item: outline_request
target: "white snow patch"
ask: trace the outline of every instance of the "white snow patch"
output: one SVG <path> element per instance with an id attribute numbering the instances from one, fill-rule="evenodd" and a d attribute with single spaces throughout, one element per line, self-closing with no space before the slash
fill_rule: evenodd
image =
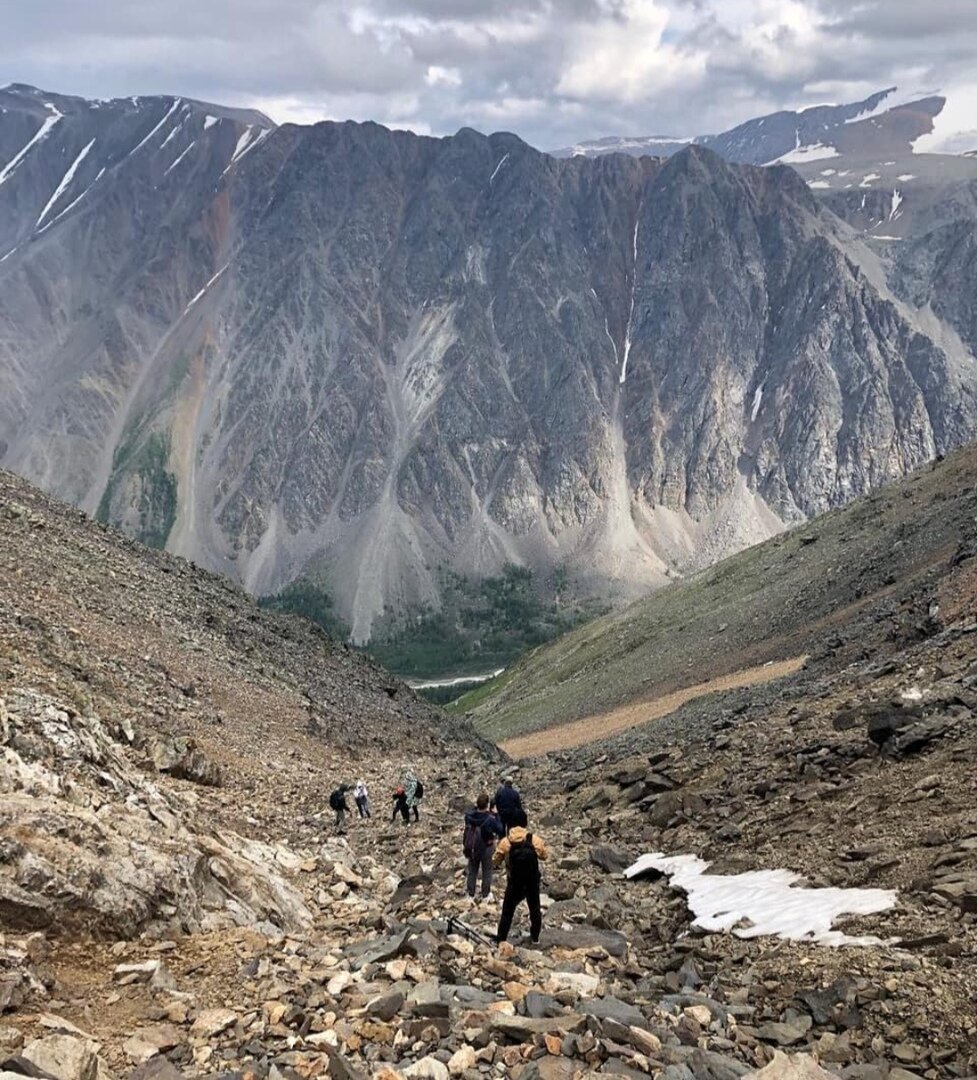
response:
<path id="1" fill-rule="evenodd" d="M 801 164 L 840 156 L 838 151 L 835 147 L 816 142 L 818 143 L 797 146 L 792 150 L 766 164 L 787 164 L 796 163 Z"/>
<path id="2" fill-rule="evenodd" d="M 4 183 L 23 160 L 32 148 L 44 140 L 63 115 L 57 108 L 50 103 L 46 103 L 46 107 L 52 111 L 52 115 L 45 118 L 39 129 L 23 148 L 0 171 L 0 186 Z"/>
<path id="3" fill-rule="evenodd" d="M 652 869 L 668 874 L 672 888 L 679 888 L 687 894 L 687 903 L 695 918 L 692 925 L 713 932 L 731 931 L 738 937 L 776 936 L 784 940 L 812 942 L 831 946 L 884 944 L 882 940 L 873 936 L 853 937 L 831 928 L 841 915 L 871 915 L 894 907 L 897 893 L 893 890 L 849 888 L 797 888 L 800 875 L 785 869 L 751 871 L 731 875 L 707 874 L 709 863 L 693 855 L 667 856 L 661 852 L 643 856 L 623 872 L 630 879 Z"/>
<path id="4" fill-rule="evenodd" d="M 870 234 L 871 238 L 872 239 L 888 241 L 900 241 L 905 238 L 892 235 L 878 234 Z"/>
<path id="5" fill-rule="evenodd" d="M 177 98 L 163 117 L 153 128 L 130 152 L 126 157 L 130 157 L 141 149 L 163 126 L 170 117 L 179 107 L 182 101 L 182 98 Z"/>
<path id="6" fill-rule="evenodd" d="M 168 144 L 179 132 L 182 128 L 186 120 L 183 120 L 173 128 L 161 145 L 158 150 L 162 151 Z"/>
<path id="7" fill-rule="evenodd" d="M 490 183 L 492 183 L 499 172 L 508 160 L 511 155 L 507 152 L 500 160 L 495 167 L 490 177 Z"/>
<path id="8" fill-rule="evenodd" d="M 0 265 L 4 262 L 14 254 L 15 254 L 18 249 L 17 247 L 14 247 L 4 255 L 0 259 Z"/>
<path id="9" fill-rule="evenodd" d="M 837 170 L 832 168 L 828 168 L 820 171 L 820 175 L 825 176 L 832 176 L 836 174 Z"/>
<path id="10" fill-rule="evenodd" d="M 830 189 L 831 185 L 828 181 L 819 180 L 808 181 L 808 186 L 813 189 Z"/>
<path id="11" fill-rule="evenodd" d="M 106 171 L 104 167 L 102 167 L 90 185 L 66 207 L 39 230 L 38 236 L 44 232 L 62 218 L 74 208 L 94 186 Z"/>
<path id="12" fill-rule="evenodd" d="M 874 173 L 868 173 L 863 178 L 859 185 L 861 187 L 870 187 L 872 182 L 881 179 L 880 174 Z"/>
<path id="13" fill-rule="evenodd" d="M 249 125 L 238 139 L 232 158 L 221 176 L 225 175 L 231 168 L 235 164 L 264 140 L 270 133 L 270 129 L 258 129 L 258 134 L 254 137 L 255 126 Z"/>
<path id="14" fill-rule="evenodd" d="M 900 175 L 896 178 L 901 182 L 907 182 L 912 180 L 916 178 L 915 174 L 905 173 Z"/>
<path id="15" fill-rule="evenodd" d="M 641 207 L 639 207 L 633 234 L 633 262 L 630 306 L 624 344 L 623 357 L 619 379 L 621 385 L 625 384 L 626 380 L 628 363 L 632 342 L 632 330 L 636 289 L 637 267 L 638 234 L 639 228 Z"/>
<path id="16" fill-rule="evenodd" d="M 761 406 L 765 381 L 760 383 L 755 392 L 752 403 L 751 416 L 751 422 L 755 422 L 758 416 Z"/>
<path id="17" fill-rule="evenodd" d="M 69 167 L 41 212 L 35 224 L 35 228 L 40 225 L 52 208 L 57 202 L 72 181 L 78 168 L 97 140 L 93 138 L 80 152 Z"/>
<path id="18" fill-rule="evenodd" d="M 180 163 L 194 147 L 196 143 L 194 139 L 164 172 L 164 176 L 177 167 Z"/>
<path id="19" fill-rule="evenodd" d="M 224 264 L 212 277 L 194 297 L 189 302 L 183 314 L 185 314 L 197 303 L 206 292 L 218 279 L 226 270 L 229 264 Z"/>
<path id="20" fill-rule="evenodd" d="M 207 114 L 204 120 L 203 130 L 205 131 L 219 122 L 219 118 L 211 115 Z"/>
<path id="21" fill-rule="evenodd" d="M 926 90 L 914 89 L 901 91 L 897 88 L 892 88 L 874 108 L 868 109 L 844 121 L 846 125 L 883 115 L 891 110 L 938 94 L 939 90 Z"/>
<path id="22" fill-rule="evenodd" d="M 899 189 L 894 189 L 892 195 L 891 207 L 888 220 L 892 221 L 896 216 L 900 206 L 903 201 L 903 197 Z"/>

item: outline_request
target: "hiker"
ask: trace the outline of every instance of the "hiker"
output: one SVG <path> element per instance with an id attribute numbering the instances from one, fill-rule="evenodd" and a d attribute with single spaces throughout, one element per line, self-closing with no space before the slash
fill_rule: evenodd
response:
<path id="1" fill-rule="evenodd" d="M 478 876 L 481 871 L 481 896 L 484 901 L 492 902 L 493 857 L 496 839 L 504 837 L 505 829 L 498 817 L 489 811 L 489 795 L 481 792 L 477 797 L 475 806 L 465 813 L 463 847 L 467 860 L 467 873 L 466 888 L 468 897 L 476 904 L 476 887 Z"/>
<path id="2" fill-rule="evenodd" d="M 354 799 L 361 819 L 371 817 L 371 812 L 369 802 L 369 798 L 367 785 L 363 779 L 359 779 L 354 789 Z"/>
<path id="3" fill-rule="evenodd" d="M 530 917 L 530 939 L 534 944 L 539 941 L 542 922 L 540 899 L 540 872 L 539 861 L 547 858 L 547 850 L 542 840 L 527 830 L 528 820 L 524 810 L 514 812 L 513 821 L 506 836 L 497 846 L 493 859 L 495 866 L 505 862 L 507 867 L 507 881 L 496 939 L 500 943 L 507 940 L 516 908 L 524 899 L 527 903 Z"/>
<path id="4" fill-rule="evenodd" d="M 520 793 L 513 785 L 513 780 L 511 776 L 506 776 L 496 792 L 492 806 L 497 812 L 507 831 L 515 821 L 514 815 L 523 810 Z"/>
<path id="5" fill-rule="evenodd" d="M 408 810 L 412 812 L 415 821 L 419 821 L 419 802 L 423 796 L 424 791 L 422 783 L 410 768 L 405 773 L 403 784 L 406 794 Z"/>
<path id="6" fill-rule="evenodd" d="M 349 785 L 342 784 L 329 796 L 329 803 L 331 808 L 335 811 L 336 817 L 336 829 L 342 833 L 345 829 L 345 816 L 349 809 L 346 799 L 346 793 L 349 789 Z"/>
<path id="7" fill-rule="evenodd" d="M 391 823 L 395 820 L 398 813 L 402 816 L 405 825 L 409 825 L 409 815 L 407 795 L 405 788 L 401 786 L 396 789 L 393 796 L 394 803 L 391 818 Z"/>

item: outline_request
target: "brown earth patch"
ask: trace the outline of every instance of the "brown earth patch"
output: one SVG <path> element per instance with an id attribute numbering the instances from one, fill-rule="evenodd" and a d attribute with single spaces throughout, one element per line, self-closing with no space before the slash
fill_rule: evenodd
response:
<path id="1" fill-rule="evenodd" d="M 603 739 L 668 715 L 690 701 L 708 694 L 758 685 L 793 674 L 803 666 L 807 657 L 803 655 L 780 661 L 743 669 L 654 698 L 640 701 L 570 723 L 511 739 L 501 744 L 501 748 L 513 758 L 535 756 L 553 751 L 573 748 Z"/>

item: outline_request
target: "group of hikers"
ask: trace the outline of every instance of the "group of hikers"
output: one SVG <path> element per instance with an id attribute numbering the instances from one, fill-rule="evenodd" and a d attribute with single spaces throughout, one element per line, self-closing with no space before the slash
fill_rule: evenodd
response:
<path id="1" fill-rule="evenodd" d="M 334 812 L 337 831 L 344 832 L 346 827 L 346 816 L 351 812 L 346 797 L 351 790 L 360 819 L 371 819 L 372 815 L 368 786 L 362 778 L 354 785 L 342 784 L 329 796 L 329 805 Z M 413 771 L 409 769 L 405 772 L 402 782 L 393 792 L 393 807 L 390 819 L 392 823 L 399 813 L 405 824 L 409 824 L 410 820 L 419 821 L 419 805 L 424 793 L 423 785 Z"/>
<path id="2" fill-rule="evenodd" d="M 466 893 L 474 907 L 479 903 L 494 903 L 492 887 L 495 869 L 504 863 L 507 871 L 506 884 L 495 940 L 500 943 L 507 940 L 516 910 L 524 900 L 527 904 L 530 922 L 530 941 L 539 942 L 542 923 L 540 896 L 540 861 L 547 859 L 548 853 L 543 841 L 528 829 L 528 818 L 512 776 L 506 776 L 492 798 L 485 792 L 478 795 L 472 808 L 464 816 L 463 851 L 467 860 Z M 419 807 L 425 788 L 412 769 L 407 769 L 401 782 L 393 792 L 391 823 L 400 815 L 405 825 L 419 821 Z M 349 808 L 345 794 L 351 790 L 360 819 L 372 818 L 368 786 L 362 778 L 355 785 L 341 784 L 330 796 L 330 806 L 335 812 L 337 830 L 343 833 Z"/>
<path id="3" fill-rule="evenodd" d="M 530 920 L 530 941 L 538 944 L 542 925 L 540 894 L 540 861 L 547 859 L 548 853 L 543 840 L 528 830 L 528 818 L 518 791 L 514 786 L 512 777 L 505 777 L 492 800 L 486 792 L 477 795 L 475 807 L 466 812 L 463 847 L 467 862 L 466 892 L 474 906 L 479 902 L 476 892 L 481 876 L 481 900 L 489 904 L 494 900 L 492 889 L 494 869 L 504 863 L 507 870 L 506 886 L 495 940 L 499 943 L 507 940 L 516 910 L 524 900 L 527 904 Z"/>

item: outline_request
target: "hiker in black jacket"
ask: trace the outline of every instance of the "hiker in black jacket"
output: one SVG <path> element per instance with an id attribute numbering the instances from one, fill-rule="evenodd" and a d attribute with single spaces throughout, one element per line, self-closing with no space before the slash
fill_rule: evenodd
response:
<path id="1" fill-rule="evenodd" d="M 496 839 L 504 837 L 505 829 L 498 817 L 489 811 L 489 797 L 487 793 L 478 794 L 475 807 L 466 812 L 463 848 L 468 861 L 466 887 L 469 898 L 475 903 L 477 878 L 481 871 L 481 895 L 483 900 L 492 902 L 493 857 Z"/>
<path id="2" fill-rule="evenodd" d="M 533 943 L 538 943 L 541 931 L 542 921 L 540 897 L 540 862 L 549 856 L 543 840 L 529 831 L 527 817 L 524 811 L 518 810 L 505 839 L 498 844 L 493 858 L 496 866 L 505 861 L 507 868 L 507 883 L 496 938 L 499 943 L 507 940 L 516 908 L 525 899 L 530 915 L 530 938 Z"/>
<path id="3" fill-rule="evenodd" d="M 506 776 L 497 791 L 492 805 L 507 830 L 514 822 L 514 815 L 523 810 L 520 793 L 513 785 L 512 776 Z"/>
<path id="4" fill-rule="evenodd" d="M 330 796 L 329 800 L 330 806 L 335 812 L 336 816 L 336 827 L 339 832 L 345 831 L 345 816 L 349 809 L 346 797 L 346 793 L 349 788 L 347 784 L 341 784 Z"/>

